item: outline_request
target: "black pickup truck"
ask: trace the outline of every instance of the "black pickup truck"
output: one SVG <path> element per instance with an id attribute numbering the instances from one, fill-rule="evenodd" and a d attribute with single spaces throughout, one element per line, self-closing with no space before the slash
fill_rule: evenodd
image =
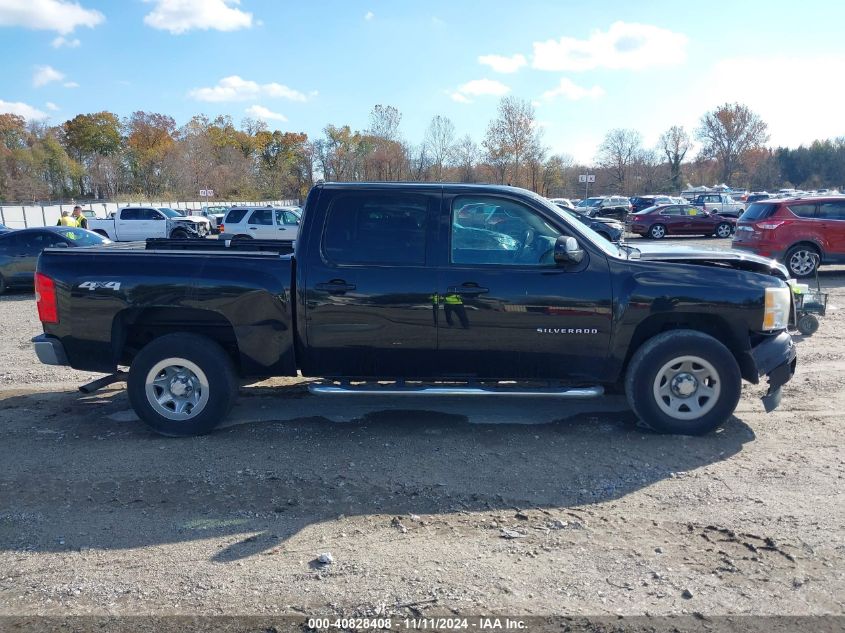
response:
<path id="1" fill-rule="evenodd" d="M 395 183 L 323 184 L 313 187 L 307 198 L 297 242 L 150 241 L 145 249 L 48 249 L 41 255 L 36 275 L 37 305 L 44 332 L 33 341 L 41 362 L 109 373 L 128 366 L 128 394 L 136 413 L 156 431 L 171 436 L 208 432 L 226 416 L 237 395 L 239 378 L 296 375 L 323 377 L 309 387 L 316 393 L 544 395 L 565 398 L 598 397 L 607 389 L 623 389 L 634 412 L 642 421 L 662 432 L 701 434 L 729 419 L 740 397 L 742 379 L 755 383 L 768 376 L 767 411 L 778 405 L 782 385 L 792 377 L 797 357 L 787 326 L 794 312 L 786 270 L 775 261 L 740 252 L 613 244 L 558 211 L 550 202 L 526 190 L 501 186 Z"/>

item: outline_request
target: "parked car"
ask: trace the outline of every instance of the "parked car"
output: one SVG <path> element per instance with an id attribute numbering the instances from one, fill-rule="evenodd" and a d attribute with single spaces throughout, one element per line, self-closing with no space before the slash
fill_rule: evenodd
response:
<path id="1" fill-rule="evenodd" d="M 735 225 L 735 220 L 709 211 L 704 211 L 691 205 L 668 205 L 651 207 L 630 215 L 626 224 L 627 231 L 655 239 L 660 239 L 668 235 L 703 235 L 724 238 L 730 237 Z"/>
<path id="2" fill-rule="evenodd" d="M 623 385 L 634 414 L 660 432 L 706 433 L 730 418 L 740 398 L 742 378 L 755 383 L 767 376 L 766 411 L 775 408 L 795 369 L 796 351 L 787 329 L 793 299 L 785 268 L 772 260 L 730 251 L 616 245 L 601 239 L 536 193 L 512 187 L 432 183 L 327 183 L 315 185 L 307 197 L 299 239 L 255 252 L 250 241 L 218 241 L 213 253 L 200 241 L 180 240 L 177 251 L 103 250 L 81 258 L 54 248 L 42 253 L 36 274 L 37 308 L 45 332 L 33 340 L 41 362 L 110 373 L 128 365 L 127 396 L 138 416 L 160 434 L 182 436 L 208 432 L 224 419 L 237 397 L 239 376 L 318 376 L 326 379 L 309 387 L 316 394 L 520 394 L 562 398 L 600 397 L 606 387 Z M 538 381 L 554 381 L 555 387 L 536 388 Z M 434 381 L 420 386 L 405 380 Z"/>
<path id="3" fill-rule="evenodd" d="M 564 198 L 550 198 L 549 200 L 556 205 L 571 209 L 575 209 L 575 204 L 570 199 Z"/>
<path id="4" fill-rule="evenodd" d="M 762 200 L 768 199 L 773 196 L 766 192 L 753 192 L 747 196 L 745 201 L 746 207 L 752 203 Z"/>
<path id="5" fill-rule="evenodd" d="M 265 239 L 290 240 L 295 239 L 299 231 L 301 218 L 296 208 L 290 207 L 240 207 L 232 208 L 226 215 L 220 234 L 220 239 Z"/>
<path id="6" fill-rule="evenodd" d="M 813 275 L 819 265 L 845 263 L 845 197 L 840 196 L 782 199 L 771 199 L 752 203 L 738 221 L 732 247 L 783 261 L 791 274 L 796 277 L 807 277 Z"/>
<path id="7" fill-rule="evenodd" d="M 692 204 L 706 211 L 713 211 L 721 215 L 737 218 L 742 214 L 745 209 L 745 204 L 735 200 L 730 195 L 719 193 L 705 193 L 697 196 L 692 202 Z"/>
<path id="8" fill-rule="evenodd" d="M 109 219 L 92 219 L 88 221 L 88 229 L 114 241 L 137 241 L 152 238 L 167 238 L 176 239 L 201 238 L 211 234 L 210 223 L 207 218 L 192 216 L 183 216 L 171 209 L 148 207 L 126 207 L 115 212 Z"/>
<path id="9" fill-rule="evenodd" d="M 668 196 L 662 195 L 647 195 L 630 198 L 633 213 L 635 213 L 649 207 L 670 204 L 679 203 Z"/>
<path id="10" fill-rule="evenodd" d="M 583 214 L 577 212 L 561 204 L 557 204 L 561 211 L 563 213 L 587 226 L 602 237 L 612 242 L 617 242 L 623 239 L 625 231 L 625 225 L 610 218 L 591 218 Z"/>
<path id="11" fill-rule="evenodd" d="M 16 230 L 0 234 L 0 295 L 8 288 L 19 287 L 32 287 L 38 257 L 45 248 L 59 248 L 103 246 L 111 241 L 90 231 L 78 228 L 63 227 L 47 227 Z"/>
<path id="12" fill-rule="evenodd" d="M 6 233 L 11 231 L 14 230 L 2 224 L 0 224 L 0 234 Z"/>
<path id="13" fill-rule="evenodd" d="M 575 210 L 584 214 L 590 217 L 610 217 L 622 222 L 624 222 L 626 217 L 631 211 L 631 204 L 629 199 L 621 196 L 596 196 L 582 200 L 576 205 Z"/>
<path id="14" fill-rule="evenodd" d="M 223 220 L 230 209 L 230 206 L 203 206 L 197 213 L 197 214 L 207 218 L 211 223 L 211 228 L 213 233 L 220 233 L 220 226 L 224 224 Z"/>

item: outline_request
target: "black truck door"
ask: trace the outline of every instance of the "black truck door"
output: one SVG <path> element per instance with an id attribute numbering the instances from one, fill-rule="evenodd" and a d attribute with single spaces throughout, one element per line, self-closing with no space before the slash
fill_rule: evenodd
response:
<path id="1" fill-rule="evenodd" d="M 361 377 L 430 377 L 434 372 L 437 341 L 434 317 L 435 269 L 427 264 L 427 248 L 440 208 L 440 188 L 398 189 L 387 187 L 353 190 L 334 190 L 328 187 L 321 192 L 319 205 L 324 226 L 309 225 L 306 262 L 304 270 L 304 307 L 306 342 L 301 356 L 303 372 L 307 375 Z"/>
<path id="2" fill-rule="evenodd" d="M 552 249 L 558 236 L 567 234 L 564 227 L 524 202 L 502 196 L 445 194 L 438 239 L 445 247 L 438 261 L 438 351 L 441 375 L 484 378 L 594 380 L 601 375 L 608 352 L 611 332 L 612 289 L 606 256 L 599 250 L 585 252 L 584 260 L 578 265 L 555 265 Z"/>

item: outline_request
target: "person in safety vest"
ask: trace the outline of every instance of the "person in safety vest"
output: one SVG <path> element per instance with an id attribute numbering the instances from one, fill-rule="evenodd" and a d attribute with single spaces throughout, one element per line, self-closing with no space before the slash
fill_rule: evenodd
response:
<path id="1" fill-rule="evenodd" d="M 455 293 L 449 293 L 442 297 L 445 316 L 447 323 L 450 327 L 453 325 L 452 315 L 454 314 L 460 322 L 461 326 L 465 329 L 469 329 L 468 317 L 461 296 Z"/>
<path id="2" fill-rule="evenodd" d="M 77 228 L 88 229 L 88 222 L 86 217 L 82 213 L 82 208 L 78 205 L 74 207 L 71 217 L 75 220 Z"/>
<path id="3" fill-rule="evenodd" d="M 57 226 L 73 227 L 77 227 L 77 221 L 72 217 L 68 211 L 62 211 L 61 216 L 58 222 L 57 221 Z"/>

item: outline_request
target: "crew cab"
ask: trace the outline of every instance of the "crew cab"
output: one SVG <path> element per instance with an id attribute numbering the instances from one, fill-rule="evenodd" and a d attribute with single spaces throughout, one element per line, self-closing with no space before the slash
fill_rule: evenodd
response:
<path id="1" fill-rule="evenodd" d="M 108 219 L 88 219 L 88 229 L 113 241 L 140 241 L 150 238 L 165 238 L 184 239 L 194 237 L 200 238 L 211 234 L 211 224 L 207 218 L 192 215 L 184 216 L 172 209 L 151 207 L 127 207 L 118 210 Z"/>
<path id="2" fill-rule="evenodd" d="M 319 394 L 381 394 L 518 395 L 584 399 L 601 396 L 606 389 L 623 389 L 636 416 L 657 431 L 700 435 L 729 419 L 740 397 L 742 379 L 755 383 L 767 376 L 766 410 L 776 407 L 795 368 L 796 354 L 787 326 L 793 311 L 785 267 L 772 260 L 735 251 L 703 251 L 659 245 L 636 247 L 608 242 L 540 196 L 524 189 L 486 185 L 398 183 L 323 183 L 309 191 L 297 241 L 219 240 L 150 241 L 145 249 L 48 249 L 41 255 L 36 273 L 37 305 L 44 332 L 33 340 L 40 361 L 109 374 L 103 381 L 123 380 L 117 370 L 128 367 L 128 399 L 141 419 L 165 436 L 207 433 L 225 417 L 236 398 L 239 378 L 301 375 L 323 378 L 308 387 Z"/>
<path id="3" fill-rule="evenodd" d="M 745 205 L 742 201 L 737 201 L 727 194 L 711 193 L 705 193 L 697 196 L 693 199 L 692 204 L 706 211 L 710 211 L 728 217 L 737 218 L 745 211 Z"/>

